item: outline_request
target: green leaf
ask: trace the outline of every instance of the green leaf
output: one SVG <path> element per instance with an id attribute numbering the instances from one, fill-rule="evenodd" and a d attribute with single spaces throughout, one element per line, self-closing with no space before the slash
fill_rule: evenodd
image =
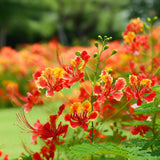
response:
<path id="1" fill-rule="evenodd" d="M 156 85 L 151 88 L 156 91 L 157 95 L 159 95 L 160 97 L 160 85 Z"/>
<path id="2" fill-rule="evenodd" d="M 122 124 L 127 125 L 131 125 L 135 126 L 140 125 L 147 125 L 148 126 L 153 125 L 152 122 L 148 121 L 132 121 L 128 122 L 122 122 Z"/>
<path id="3" fill-rule="evenodd" d="M 155 107 L 153 108 L 138 109 L 135 109 L 135 112 L 133 113 L 134 115 L 137 114 L 144 114 L 153 113 L 160 112 L 160 107 Z"/>
<path id="4" fill-rule="evenodd" d="M 95 156 L 97 157 L 99 155 L 104 155 L 105 153 L 105 157 L 111 157 L 108 155 L 111 155 L 117 157 L 117 156 L 122 157 L 125 159 L 136 160 L 157 160 L 157 157 L 153 157 L 147 150 L 141 150 L 141 147 L 136 147 L 138 146 L 132 147 L 128 147 L 124 145 L 121 145 L 117 146 L 116 144 L 112 143 L 100 143 L 96 144 L 81 144 L 71 147 L 71 154 L 73 155 L 73 159 L 84 159 L 84 157 L 91 157 L 91 155 L 95 157 Z"/>

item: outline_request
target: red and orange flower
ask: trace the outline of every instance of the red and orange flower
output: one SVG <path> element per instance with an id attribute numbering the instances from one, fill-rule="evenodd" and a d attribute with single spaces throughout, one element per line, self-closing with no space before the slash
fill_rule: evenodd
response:
<path id="1" fill-rule="evenodd" d="M 60 106 L 58 113 L 55 115 L 50 115 L 49 117 L 49 121 L 43 124 L 42 125 L 38 119 L 34 126 L 31 126 L 27 120 L 23 111 L 21 114 L 17 114 L 18 119 L 21 125 L 22 123 L 23 127 L 19 127 L 25 130 L 30 133 L 33 133 L 33 136 L 31 138 L 31 142 L 35 144 L 38 136 L 45 141 L 47 141 L 49 138 L 53 143 L 57 144 L 61 144 L 65 141 L 59 141 L 59 136 L 62 136 L 63 134 L 63 138 L 65 137 L 68 129 L 68 125 L 62 125 L 62 122 L 59 123 L 58 127 L 56 126 L 56 122 L 59 117 L 62 113 L 65 107 L 64 105 Z"/>
<path id="2" fill-rule="evenodd" d="M 37 71 L 34 75 L 35 83 L 37 84 L 38 88 L 47 89 L 46 94 L 46 96 L 53 96 L 55 91 L 57 92 L 61 90 L 65 87 L 69 87 L 68 84 L 68 79 L 67 81 L 64 77 L 65 72 L 66 73 L 63 69 L 59 68 L 46 68 L 45 70 L 41 71 Z"/>
<path id="3" fill-rule="evenodd" d="M 120 101 L 123 95 L 122 88 L 123 90 L 126 84 L 126 82 L 124 78 L 119 78 L 116 80 L 114 85 L 112 85 L 113 79 L 109 73 L 105 70 L 103 70 L 100 76 L 101 80 L 102 80 L 102 84 L 99 83 L 101 82 L 96 83 L 96 85 L 94 87 L 94 92 L 97 96 L 97 101 L 101 102 L 102 103 L 106 101 L 107 99 L 111 101 L 111 100 L 115 99 L 114 100 Z"/>
<path id="4" fill-rule="evenodd" d="M 148 79 L 144 78 L 143 74 L 139 74 L 138 76 L 134 75 L 130 75 L 129 78 L 129 82 L 131 86 L 127 86 L 125 89 L 125 92 L 128 99 L 129 100 L 133 98 L 137 100 L 137 105 L 139 106 L 143 103 L 142 97 L 145 101 L 150 102 L 154 101 L 154 99 L 156 95 L 156 91 L 154 89 L 153 92 L 151 87 L 152 81 Z M 149 95 L 146 95 L 147 94 Z"/>
<path id="5" fill-rule="evenodd" d="M 72 104 L 70 108 L 70 113 L 72 114 L 66 114 L 65 116 L 65 120 L 70 122 L 71 127 L 74 128 L 78 127 L 78 126 L 82 127 L 86 132 L 88 128 L 89 121 L 92 121 L 96 119 L 98 115 L 99 114 L 95 111 L 91 111 L 92 105 L 91 107 L 91 103 L 87 100 L 82 103 L 78 102 Z"/>

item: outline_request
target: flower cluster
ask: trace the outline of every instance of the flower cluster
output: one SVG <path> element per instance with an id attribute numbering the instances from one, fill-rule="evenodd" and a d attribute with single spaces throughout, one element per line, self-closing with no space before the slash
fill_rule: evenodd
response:
<path id="1" fill-rule="evenodd" d="M 140 47 L 141 46 L 143 46 L 144 49 L 149 49 L 149 45 L 148 43 L 149 39 L 147 35 L 141 34 L 144 30 L 144 26 L 142 21 L 138 18 L 136 19 L 132 19 L 128 25 L 126 26 L 126 30 L 123 34 L 124 41 L 126 44 L 125 43 L 126 52 L 129 53 L 133 53 L 133 54 L 138 56 L 139 55 Z"/>
<path id="2" fill-rule="evenodd" d="M 132 87 L 128 86 L 125 88 L 125 92 L 128 99 L 129 100 L 133 98 L 137 100 L 137 105 L 139 105 L 139 107 L 142 103 L 143 102 L 142 99 L 142 97 L 145 101 L 150 102 L 154 101 L 154 99 L 156 95 L 156 91 L 154 89 L 152 92 L 151 85 L 152 81 L 148 79 L 147 80 L 144 74 L 139 74 L 138 76 L 132 75 L 129 76 L 129 82 L 131 86 Z M 147 94 L 149 95 L 146 95 Z"/>

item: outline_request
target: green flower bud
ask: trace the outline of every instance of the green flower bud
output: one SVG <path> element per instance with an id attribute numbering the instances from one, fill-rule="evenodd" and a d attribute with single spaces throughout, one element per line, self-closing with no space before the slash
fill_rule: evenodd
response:
<path id="1" fill-rule="evenodd" d="M 107 36 L 104 36 L 104 40 L 108 39 L 107 38 Z"/>
<path id="2" fill-rule="evenodd" d="M 147 20 L 149 22 L 151 22 L 151 18 L 148 17 Z"/>
<path id="3" fill-rule="evenodd" d="M 108 41 L 112 40 L 112 37 L 109 37 L 105 39 Z"/>
<path id="4" fill-rule="evenodd" d="M 111 54 L 112 55 L 116 54 L 117 52 L 118 51 L 114 49 Z"/>
<path id="5" fill-rule="evenodd" d="M 101 35 L 99 35 L 98 38 L 99 40 L 103 40 Z"/>
<path id="6" fill-rule="evenodd" d="M 98 49 L 98 42 L 95 42 L 94 44 Z"/>
<path id="7" fill-rule="evenodd" d="M 153 16 L 153 21 L 155 21 L 159 18 L 156 16 L 154 18 Z"/>
<path id="8" fill-rule="evenodd" d="M 108 49 L 109 47 L 110 46 L 106 45 L 104 46 L 104 50 Z"/>
<path id="9" fill-rule="evenodd" d="M 93 57 L 96 58 L 98 54 L 97 52 L 95 53 L 94 53 Z"/>
<path id="10" fill-rule="evenodd" d="M 78 56 L 80 56 L 82 54 L 78 51 L 77 50 L 75 54 Z"/>

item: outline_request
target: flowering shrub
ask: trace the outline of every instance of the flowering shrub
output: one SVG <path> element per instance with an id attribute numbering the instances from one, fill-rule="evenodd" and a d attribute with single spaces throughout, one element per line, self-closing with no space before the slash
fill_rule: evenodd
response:
<path id="1" fill-rule="evenodd" d="M 24 67 L 28 67 L 33 63 L 32 59 L 37 58 L 42 64 L 30 71 L 35 73 L 33 75 L 32 86 L 25 97 L 19 91 L 17 83 L 5 80 L 3 84 L 10 99 L 19 106 L 25 109 L 16 115 L 19 123 L 19 127 L 23 130 L 32 134 L 30 142 L 36 145 L 41 143 L 43 147 L 38 151 L 29 150 L 24 143 L 24 147 L 27 153 L 19 158 L 26 159 L 40 160 L 59 159 L 126 159 L 137 160 L 142 159 L 146 160 L 156 159 L 160 159 L 159 146 L 159 142 L 160 138 L 159 134 L 160 130 L 159 120 L 160 104 L 160 63 L 159 36 L 155 34 L 155 30 L 159 30 L 159 27 L 155 29 L 152 25 L 156 18 L 155 16 L 153 19 L 147 19 L 147 23 L 143 23 L 139 18 L 131 20 L 127 26 L 125 31 L 122 35 L 124 40 L 123 45 L 118 42 L 108 42 L 112 37 L 103 36 L 98 36 L 100 42 L 95 42 L 93 46 L 84 48 L 65 48 L 56 43 L 51 43 L 48 45 L 55 55 L 51 54 L 38 44 L 31 46 L 31 51 L 32 57 L 30 62 L 22 63 Z M 24 112 L 29 112 L 34 105 L 39 103 L 44 104 L 48 102 L 43 100 L 45 96 L 52 98 L 58 93 L 64 94 L 66 89 L 73 91 L 73 95 L 65 95 L 66 101 L 62 100 L 62 104 L 59 108 L 57 113 L 51 113 L 46 123 L 41 123 L 39 119 L 32 127 L 28 121 Z M 57 57 L 58 64 L 50 65 L 52 57 Z M 73 86 L 77 83 L 78 92 L 74 93 Z M 3 70 L 11 67 L 3 64 Z M 133 136 L 131 137 L 126 135 L 129 130 Z M 41 56 L 45 56 L 45 61 L 41 61 Z M 12 50 L 13 54 L 18 55 L 18 52 Z M 28 70 L 23 71 L 24 76 Z M 110 129 L 112 135 L 106 129 Z M 13 63 L 11 59 L 9 63 Z M 79 49 L 80 51 L 74 52 Z M 61 150 L 61 156 L 59 153 Z"/>

